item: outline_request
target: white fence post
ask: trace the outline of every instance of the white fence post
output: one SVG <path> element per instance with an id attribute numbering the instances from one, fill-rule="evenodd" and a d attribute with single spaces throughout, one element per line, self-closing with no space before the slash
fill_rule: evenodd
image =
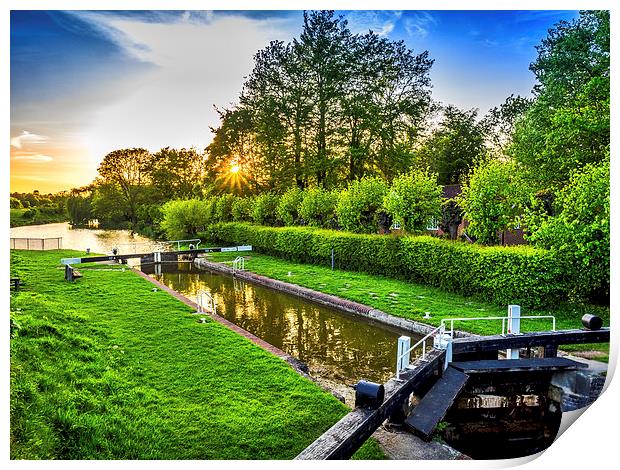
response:
<path id="1" fill-rule="evenodd" d="M 398 338 L 398 353 L 398 358 L 397 367 L 398 371 L 403 370 L 409 366 L 410 360 L 410 351 L 409 353 L 411 338 L 407 336 L 402 336 Z"/>
<path id="2" fill-rule="evenodd" d="M 507 334 L 513 334 L 517 335 L 520 334 L 520 305 L 508 305 L 508 319 Z M 506 349 L 506 355 L 507 359 L 519 359 L 519 348 L 515 349 Z"/>

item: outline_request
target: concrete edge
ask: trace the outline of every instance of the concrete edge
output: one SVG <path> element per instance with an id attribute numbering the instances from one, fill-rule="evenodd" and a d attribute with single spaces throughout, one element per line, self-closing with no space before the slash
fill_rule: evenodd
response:
<path id="1" fill-rule="evenodd" d="M 314 290 L 298 285 L 277 280 L 248 271 L 237 271 L 233 273 L 232 268 L 220 263 L 209 261 L 204 258 L 196 258 L 193 263 L 201 268 L 235 276 L 236 278 L 285 292 L 300 297 L 318 304 L 330 307 L 346 313 L 362 317 L 384 325 L 400 329 L 418 335 L 426 335 L 433 331 L 436 327 L 416 321 L 394 316 L 373 307 Z M 470 333 L 455 330 L 455 337 L 464 337 L 477 336 Z"/>

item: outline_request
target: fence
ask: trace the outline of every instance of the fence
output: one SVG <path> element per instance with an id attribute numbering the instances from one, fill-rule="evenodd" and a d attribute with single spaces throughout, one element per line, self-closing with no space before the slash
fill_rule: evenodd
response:
<path id="1" fill-rule="evenodd" d="M 10 238 L 10 249 L 21 250 L 49 250 L 62 249 L 62 237 L 58 237 L 56 238 Z"/>

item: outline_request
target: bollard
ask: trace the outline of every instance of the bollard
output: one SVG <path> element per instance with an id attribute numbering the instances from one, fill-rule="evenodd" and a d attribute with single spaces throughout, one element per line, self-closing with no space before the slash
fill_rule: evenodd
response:
<path id="1" fill-rule="evenodd" d="M 355 407 L 361 407 L 378 408 L 384 401 L 385 390 L 383 385 L 371 382 L 360 380 L 354 387 L 356 391 L 355 400 Z"/>
<path id="2" fill-rule="evenodd" d="M 595 315 L 589 314 L 585 314 L 582 318 L 582 323 L 584 327 L 590 330 L 598 330 L 602 327 L 602 323 L 603 323 L 601 318 Z"/>

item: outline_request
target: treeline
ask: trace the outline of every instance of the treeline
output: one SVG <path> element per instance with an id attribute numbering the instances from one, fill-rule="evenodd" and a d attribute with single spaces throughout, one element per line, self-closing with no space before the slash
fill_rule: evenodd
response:
<path id="1" fill-rule="evenodd" d="M 423 231 L 431 219 L 437 220 L 453 236 L 462 217 L 468 220 L 467 234 L 479 244 L 499 244 L 498 232 L 521 227 L 530 244 L 552 250 L 578 268 L 583 283 L 590 283 L 607 296 L 609 281 L 609 239 L 610 96 L 609 11 L 583 11 L 575 21 L 557 23 L 537 47 L 538 56 L 530 67 L 536 78 L 532 99 L 513 96 L 481 117 L 477 109 L 463 110 L 432 101 L 429 74 L 433 62 L 426 51 L 415 53 L 403 45 L 372 33 L 352 34 L 344 20 L 327 11 L 305 13 L 302 34 L 288 43 L 273 42 L 255 55 L 254 68 L 246 80 L 237 104 L 221 111 L 221 124 L 213 130 L 214 140 L 204 151 L 165 148 L 153 154 L 143 149 L 120 149 L 105 156 L 99 168 L 99 177 L 91 186 L 74 190 L 66 204 L 75 223 L 96 217 L 104 227 L 128 227 L 153 235 L 194 232 L 213 221 L 229 220 L 274 225 L 309 225 L 368 233 L 387 230 L 395 221 L 407 232 Z M 440 185 L 460 183 L 462 194 L 451 201 L 442 201 Z"/>

